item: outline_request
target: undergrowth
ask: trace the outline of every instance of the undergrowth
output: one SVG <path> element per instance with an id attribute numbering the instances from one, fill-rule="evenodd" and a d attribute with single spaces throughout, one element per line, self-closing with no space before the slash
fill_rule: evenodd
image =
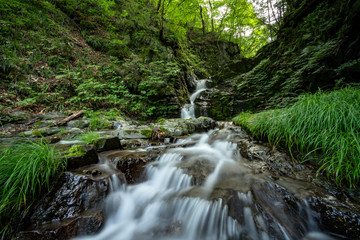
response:
<path id="1" fill-rule="evenodd" d="M 30 208 L 34 200 L 38 197 L 38 193 L 50 187 L 50 182 L 57 172 L 65 167 L 65 163 L 60 160 L 60 155 L 54 146 L 50 146 L 46 140 L 36 142 L 28 140 L 18 143 L 8 148 L 0 149 L 0 195 L 1 193 L 0 207 L 1 238 L 6 237 L 11 225 L 16 219 L 24 217 L 27 212 Z"/>
<path id="2" fill-rule="evenodd" d="M 99 133 L 90 131 L 90 132 L 85 133 L 80 135 L 79 138 L 79 139 L 83 141 L 87 144 L 91 144 L 95 143 L 96 140 L 100 138 L 100 134 Z"/>
<path id="3" fill-rule="evenodd" d="M 325 171 L 328 177 L 334 177 L 337 184 L 342 185 L 347 184 L 351 187 L 355 187 L 359 183 L 360 173 L 360 90 L 353 88 L 346 88 L 328 93 L 320 92 L 312 95 L 308 94 L 301 96 L 298 102 L 287 108 L 264 111 L 256 114 L 242 113 L 234 118 L 234 122 L 246 128 L 254 135 L 262 138 L 266 137 L 271 144 L 276 144 L 284 143 L 290 151 L 296 149 L 305 154 L 314 153 L 318 156 L 317 160 L 320 166 L 318 172 Z"/>
<path id="4" fill-rule="evenodd" d="M 11 1 L 0 0 L 0 78 L 2 82 L 0 86 L 0 116 L 14 108 L 38 112 L 43 110 L 54 111 L 89 109 L 97 110 L 115 108 L 130 116 L 144 119 L 177 114 L 181 104 L 185 103 L 187 93 L 183 71 L 194 71 L 202 73 L 201 62 L 182 42 L 180 38 L 176 38 L 170 46 L 160 39 L 159 16 L 153 14 L 154 7 L 146 1 L 112 1 L 108 0 L 94 1 L 90 0 L 28 1 L 15 0 Z M 172 32 L 165 26 L 167 31 Z"/>

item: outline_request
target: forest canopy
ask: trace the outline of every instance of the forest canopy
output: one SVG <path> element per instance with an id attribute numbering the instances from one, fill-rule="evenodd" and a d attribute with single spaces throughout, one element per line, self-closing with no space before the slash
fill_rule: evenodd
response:
<path id="1" fill-rule="evenodd" d="M 285 13 L 287 4 L 282 0 L 183 0 L 154 0 L 153 2 L 156 6 L 156 11 L 161 17 L 161 25 L 165 24 L 170 28 L 175 30 L 179 38 L 185 38 L 186 34 L 189 29 L 201 29 L 203 35 L 210 33 L 217 33 L 217 37 L 223 40 L 232 41 L 238 44 L 241 51 L 242 56 L 247 57 L 253 56 L 264 45 L 274 38 L 276 31 Z"/>

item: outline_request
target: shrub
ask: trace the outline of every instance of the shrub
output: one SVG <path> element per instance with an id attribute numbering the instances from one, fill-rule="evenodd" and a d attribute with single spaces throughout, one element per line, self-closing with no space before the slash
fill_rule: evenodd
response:
<path id="1" fill-rule="evenodd" d="M 253 134 L 258 137 L 267 137 L 270 143 L 275 144 L 282 142 L 288 147 L 290 151 L 295 148 L 304 153 L 316 153 L 320 151 L 322 154 L 317 158 L 320 165 L 319 171 L 325 171 L 327 175 L 335 177 L 335 181 L 340 185 L 347 181 L 350 187 L 354 187 L 359 182 L 360 172 L 360 93 L 360 89 L 348 88 L 327 93 L 319 92 L 312 95 L 308 94 L 300 97 L 299 101 L 288 108 L 271 110 L 262 112 L 256 114 L 242 113 L 234 118 L 234 122 L 246 128 Z"/>

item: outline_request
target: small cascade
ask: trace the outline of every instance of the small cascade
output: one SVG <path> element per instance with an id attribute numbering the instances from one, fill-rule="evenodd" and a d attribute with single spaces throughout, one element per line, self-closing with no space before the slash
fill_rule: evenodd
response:
<path id="1" fill-rule="evenodd" d="M 180 146 L 169 149 L 154 162 L 148 163 L 144 171 L 145 179 L 142 183 L 127 185 L 118 181 L 114 175 L 111 180 L 111 192 L 106 201 L 106 214 L 108 218 L 101 232 L 93 236 L 78 237 L 77 240 L 164 240 L 168 239 L 177 240 L 230 240 L 234 239 L 267 240 L 273 239 L 286 240 L 298 239 L 311 240 L 331 240 L 332 238 L 319 231 L 306 201 L 299 201 L 298 212 L 292 215 L 282 211 L 286 208 L 284 197 L 271 195 L 279 188 L 273 184 L 254 177 L 252 171 L 245 167 L 243 160 L 237 149 L 237 144 L 228 141 L 229 138 L 214 131 L 208 133 L 192 135 L 186 139 L 182 139 L 177 143 L 195 143 L 187 147 Z M 227 192 L 231 186 L 235 186 L 234 191 L 227 198 L 217 194 Z M 100 164 L 109 165 L 105 155 L 100 155 Z M 234 206 L 238 207 L 234 213 Z M 228 205 L 230 200 L 233 205 Z"/>
<path id="2" fill-rule="evenodd" d="M 206 85 L 207 79 L 202 79 L 204 80 L 198 80 L 196 85 L 196 89 L 194 93 L 190 96 L 190 104 L 185 104 L 181 111 L 181 118 L 184 119 L 196 118 L 195 113 L 195 101 L 199 96 L 202 92 L 206 90 Z"/>

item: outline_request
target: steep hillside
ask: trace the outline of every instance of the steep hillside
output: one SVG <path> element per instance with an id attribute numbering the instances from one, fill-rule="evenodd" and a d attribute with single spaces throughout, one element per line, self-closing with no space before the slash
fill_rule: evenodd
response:
<path id="1" fill-rule="evenodd" d="M 310 0 L 298 1 L 296 9 L 288 13 L 279 29 L 277 39 L 260 50 L 256 58 L 237 60 L 221 73 L 214 78 L 214 87 L 218 89 L 210 98 L 212 109 L 219 107 L 214 116 L 229 117 L 243 110 L 259 110 L 269 108 L 286 106 L 296 101 L 296 97 L 305 92 L 314 92 L 319 89 L 328 90 L 340 88 L 348 84 L 358 86 L 360 79 L 360 35 L 357 29 L 360 21 L 360 1 L 356 0 L 347 1 L 337 0 L 328 1 Z M 222 110 L 221 106 L 226 106 L 226 110 Z"/>
<path id="2" fill-rule="evenodd" d="M 68 0 L 47 1 L 41 0 L 9 1 L 1 0 L 0 7 L 1 16 L 0 21 L 0 77 L 1 81 L 0 88 L 1 118 L 2 122 L 11 120 L 6 113 L 15 108 L 37 112 L 41 111 L 116 108 L 128 115 L 139 118 L 165 116 L 178 116 L 180 107 L 188 100 L 187 86 L 191 86 L 194 74 L 203 77 L 209 76 L 200 58 L 189 50 L 187 43 L 174 32 L 162 24 L 153 2 L 148 1 Z"/>

